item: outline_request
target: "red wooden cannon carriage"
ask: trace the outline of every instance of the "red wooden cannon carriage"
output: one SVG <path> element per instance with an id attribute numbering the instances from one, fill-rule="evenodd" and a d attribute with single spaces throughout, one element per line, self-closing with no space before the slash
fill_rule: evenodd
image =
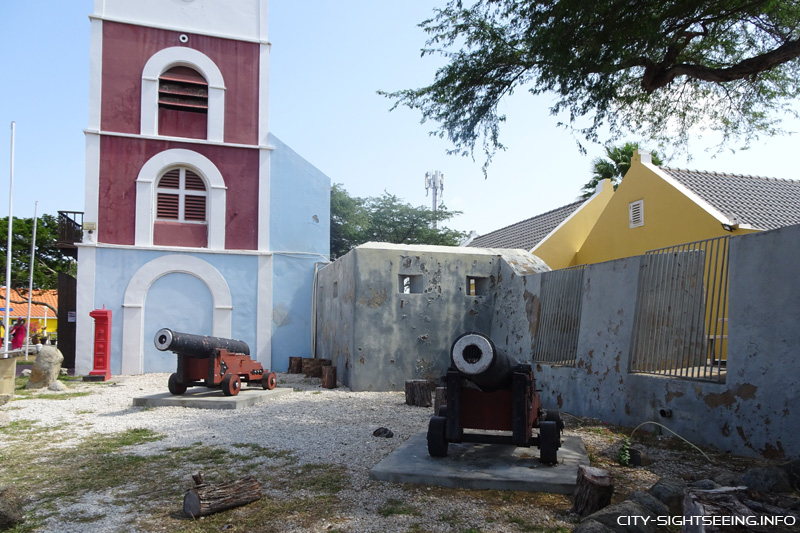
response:
<path id="1" fill-rule="evenodd" d="M 427 435 L 428 449 L 431 456 L 443 457 L 447 455 L 449 442 L 468 442 L 512 445 L 522 447 L 537 446 L 540 451 L 540 462 L 557 464 L 557 453 L 561 443 L 561 432 L 564 425 L 557 410 L 543 410 L 530 364 L 513 365 L 508 357 L 496 349 L 490 338 L 478 333 L 467 333 L 456 339 L 450 349 L 451 366 L 446 375 L 446 403 L 430 421 Z M 533 429 L 538 429 L 538 434 L 534 436 Z"/>

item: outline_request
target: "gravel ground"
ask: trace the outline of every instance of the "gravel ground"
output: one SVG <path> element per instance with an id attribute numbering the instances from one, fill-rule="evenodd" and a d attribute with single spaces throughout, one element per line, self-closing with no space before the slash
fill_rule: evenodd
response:
<path id="1" fill-rule="evenodd" d="M 198 410 L 176 407 L 143 408 L 130 405 L 133 397 L 165 392 L 168 374 L 151 374 L 139 376 L 120 376 L 108 385 L 70 383 L 70 391 L 92 390 L 92 394 L 61 401 L 30 399 L 12 402 L 2 408 L 12 421 L 35 420 L 39 426 L 70 428 L 50 445 L 69 449 L 90 435 L 114 433 L 141 427 L 166 435 L 162 440 L 137 445 L 132 452 L 140 455 L 157 454 L 168 448 L 191 446 L 195 444 L 226 446 L 254 444 L 274 450 L 292 451 L 299 469 L 305 464 L 342 465 L 348 474 L 349 485 L 336 495 L 340 502 L 334 515 L 320 517 L 312 527 L 283 524 L 281 531 L 333 530 L 342 531 L 495 531 L 534 530 L 569 531 L 577 519 L 568 513 L 569 499 L 563 496 L 527 495 L 510 498 L 495 491 L 465 491 L 369 481 L 369 469 L 414 434 L 425 429 L 432 410 L 405 405 L 403 393 L 352 392 L 345 388 L 321 389 L 320 380 L 279 373 L 279 387 L 292 387 L 295 392 L 243 410 Z M 595 466 L 612 467 L 619 500 L 635 489 L 646 490 L 663 475 L 698 478 L 710 477 L 724 467 L 706 461 L 691 451 L 662 449 L 657 443 L 644 449 L 657 462 L 650 468 L 614 468 L 614 458 L 621 442 L 621 435 L 597 422 L 565 415 L 568 433 L 582 436 Z M 96 532 L 129 531 L 138 511 L 113 505 L 115 491 L 87 494 L 77 501 L 63 504 L 56 515 L 47 518 L 41 531 L 64 533 L 90 531 Z M 384 516 L 378 510 L 387 501 L 408 502 L 416 513 Z M 87 523 L 70 523 L 65 516 L 100 516 L 87 530 Z M 375 438 L 372 431 L 383 426 L 393 430 L 394 438 Z M 186 473 L 188 489 L 194 465 L 175 465 Z M 283 495 L 265 485 L 265 494 L 279 499 Z M 160 530 L 149 525 L 145 531 Z"/>

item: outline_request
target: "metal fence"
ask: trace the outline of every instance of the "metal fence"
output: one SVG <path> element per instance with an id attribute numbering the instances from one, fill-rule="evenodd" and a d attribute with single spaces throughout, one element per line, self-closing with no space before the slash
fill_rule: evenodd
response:
<path id="1" fill-rule="evenodd" d="M 575 366 L 581 315 L 583 282 L 585 265 L 543 273 L 541 277 L 541 307 L 538 331 L 534 345 L 533 361 L 570 366 Z"/>
<path id="2" fill-rule="evenodd" d="M 724 381 L 727 355 L 727 308 L 729 237 L 720 237 L 647 252 L 642 260 L 637 298 L 633 348 L 630 371 L 712 381 Z"/>

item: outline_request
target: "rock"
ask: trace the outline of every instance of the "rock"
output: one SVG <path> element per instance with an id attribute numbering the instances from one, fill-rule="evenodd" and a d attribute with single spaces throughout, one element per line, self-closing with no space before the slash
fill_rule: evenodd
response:
<path id="1" fill-rule="evenodd" d="M 721 487 L 733 487 L 741 485 L 740 475 L 730 472 L 725 471 L 717 475 L 712 479 Z"/>
<path id="2" fill-rule="evenodd" d="M 800 491 L 800 460 L 796 460 L 785 463 L 781 466 L 786 473 L 790 483 L 793 488 Z"/>
<path id="3" fill-rule="evenodd" d="M 10 401 L 13 395 L 9 394 L 0 394 L 0 406 L 4 405 Z"/>
<path id="4" fill-rule="evenodd" d="M 630 459 L 629 462 L 630 466 L 638 467 L 643 466 L 647 466 L 653 464 L 653 460 L 643 452 L 636 448 L 629 448 Z"/>
<path id="5" fill-rule="evenodd" d="M 27 369 L 23 369 L 20 375 L 23 377 L 28 377 L 30 376 L 32 371 L 31 370 L 26 368 Z"/>
<path id="6" fill-rule="evenodd" d="M 586 520 L 593 520 L 614 531 L 623 531 L 635 533 L 652 533 L 656 532 L 656 522 L 657 516 L 645 507 L 631 500 L 626 500 L 618 504 L 608 506 L 588 516 Z"/>
<path id="7" fill-rule="evenodd" d="M 52 346 L 44 346 L 37 356 L 34 362 L 30 377 L 26 385 L 26 389 L 38 389 L 48 387 L 52 382 L 57 381 L 60 372 L 61 364 L 64 360 L 63 356 L 59 350 Z"/>
<path id="8" fill-rule="evenodd" d="M 649 493 L 637 490 L 633 492 L 628 499 L 637 503 L 648 509 L 650 511 L 657 516 L 665 516 L 669 515 L 669 510 L 668 506 Z"/>
<path id="9" fill-rule="evenodd" d="M 15 487 L 9 485 L 5 486 L 0 486 L 0 530 L 4 530 L 13 527 L 22 521 L 24 517 L 22 510 L 22 500 Z"/>
<path id="10" fill-rule="evenodd" d="M 393 436 L 393 432 L 387 428 L 383 427 L 380 427 L 373 432 L 373 436 L 377 437 L 392 438 Z"/>
<path id="11" fill-rule="evenodd" d="M 648 491 L 659 500 L 668 506 L 671 515 L 683 515 L 682 509 L 684 493 L 687 484 L 682 480 L 671 478 L 662 478 Z"/>
<path id="12" fill-rule="evenodd" d="M 10 423 L 10 419 L 8 414 L 5 412 L 0 412 L 0 428 L 2 428 L 6 426 Z"/>
<path id="13" fill-rule="evenodd" d="M 611 533 L 616 531 L 592 519 L 584 520 L 572 530 L 575 533 Z"/>
<path id="14" fill-rule="evenodd" d="M 747 470 L 741 477 L 741 483 L 750 488 L 762 492 L 787 492 L 791 491 L 791 484 L 787 473 L 782 467 L 757 467 Z"/>
<path id="15" fill-rule="evenodd" d="M 66 376 L 68 375 L 68 371 L 67 369 L 62 367 L 61 369 L 60 367 L 60 375 L 62 376 Z"/>
<path id="16" fill-rule="evenodd" d="M 63 382 L 59 381 L 53 381 L 47 388 L 51 391 L 59 392 L 63 392 L 68 390 L 68 388 Z"/>
<path id="17" fill-rule="evenodd" d="M 705 480 L 700 480 L 689 483 L 688 487 L 703 490 L 711 490 L 715 489 L 720 488 L 719 484 L 713 481 L 708 479 L 703 479 Z"/>

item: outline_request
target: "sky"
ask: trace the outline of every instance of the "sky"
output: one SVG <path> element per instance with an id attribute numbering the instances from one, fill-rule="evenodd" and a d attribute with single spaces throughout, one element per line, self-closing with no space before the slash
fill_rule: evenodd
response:
<path id="1" fill-rule="evenodd" d="M 401 3 L 366 0 L 270 0 L 270 131 L 354 196 L 365 197 L 390 193 L 415 206 L 432 204 L 423 184 L 426 171 L 439 171 L 446 177 L 442 199 L 448 209 L 464 212 L 444 225 L 458 230 L 483 234 L 575 201 L 591 175 L 592 159 L 604 153 L 601 145 L 587 145 L 588 154 L 580 154 L 575 138 L 549 114 L 552 97 L 533 97 L 521 89 L 500 105 L 508 120 L 500 132 L 507 151 L 497 154 L 486 179 L 481 170 L 483 159 L 447 155 L 448 141 L 429 136 L 435 124 L 421 124 L 419 112 L 402 108 L 389 112 L 392 102 L 376 92 L 421 87 L 432 80 L 441 58 L 419 56 L 426 37 L 418 25 L 445 1 L 407 0 Z M 84 210 L 85 143 L 83 131 L 88 123 L 89 51 L 89 18 L 94 0 L 0 0 L 0 213 L 7 217 L 11 151 L 11 121 L 15 121 L 13 216 L 32 217 L 38 200 L 38 214 L 55 214 L 60 210 Z M 690 162 L 685 157 L 668 160 L 667 166 L 795 179 L 800 178 L 797 162 L 798 136 L 765 138 L 745 151 L 706 152 L 707 139 L 693 140 Z M 789 131 L 800 131 L 800 120 L 783 124 Z"/>

